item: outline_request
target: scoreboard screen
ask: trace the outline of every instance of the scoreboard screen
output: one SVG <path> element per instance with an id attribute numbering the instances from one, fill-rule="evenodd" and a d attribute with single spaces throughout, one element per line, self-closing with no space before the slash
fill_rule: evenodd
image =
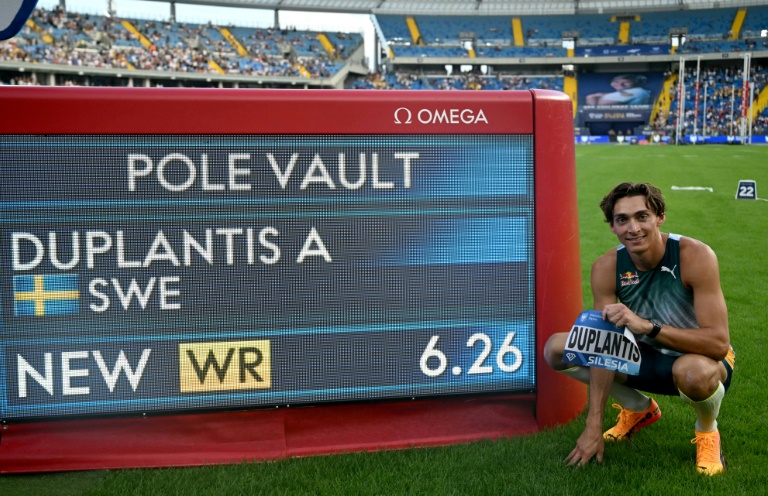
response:
<path id="1" fill-rule="evenodd" d="M 492 124 L 502 115 L 487 103 L 413 105 L 386 99 L 386 133 L 340 107 L 312 101 L 325 91 L 265 92 L 296 95 L 297 102 L 277 101 L 246 90 L 247 98 L 261 104 L 256 125 L 233 111 L 241 107 L 223 102 L 214 123 L 190 123 L 182 116 L 166 117 L 156 90 L 133 106 L 108 92 L 105 99 L 117 112 L 109 123 L 97 114 L 102 107 L 92 102 L 87 110 L 99 124 L 44 124 L 40 132 L 18 132 L 10 125 L 0 138 L 0 419 L 274 406 L 504 392 L 532 393 L 537 390 L 536 141 L 530 119 L 511 128 Z M 314 112 L 309 124 L 295 113 L 299 108 Z M 531 94 L 513 99 L 530 105 Z M 59 113 L 69 112 L 65 96 Z"/>

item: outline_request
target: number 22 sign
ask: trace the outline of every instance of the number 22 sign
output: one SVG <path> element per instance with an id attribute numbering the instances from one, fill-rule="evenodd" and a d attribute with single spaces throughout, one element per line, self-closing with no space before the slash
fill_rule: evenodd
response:
<path id="1" fill-rule="evenodd" d="M 736 194 L 736 199 L 742 199 L 755 200 L 757 199 L 756 188 L 756 181 L 752 180 L 740 180 L 738 186 Z"/>

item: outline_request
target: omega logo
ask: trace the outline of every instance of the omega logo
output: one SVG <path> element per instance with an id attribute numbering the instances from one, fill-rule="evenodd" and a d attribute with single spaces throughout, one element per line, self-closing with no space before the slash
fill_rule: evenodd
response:
<path id="1" fill-rule="evenodd" d="M 397 124 L 401 124 L 403 123 L 408 124 L 412 124 L 412 114 L 409 108 L 401 107 L 395 110 L 394 117 L 394 122 Z M 403 116 L 405 120 L 401 120 L 401 116 Z"/>
<path id="2" fill-rule="evenodd" d="M 474 124 L 483 123 L 488 124 L 488 121 L 482 109 L 476 112 L 472 109 L 460 109 L 456 108 L 442 109 L 430 109 L 422 108 L 416 114 L 416 118 L 420 124 Z M 394 124 L 411 124 L 413 121 L 413 113 L 408 107 L 400 107 L 394 111 Z"/>

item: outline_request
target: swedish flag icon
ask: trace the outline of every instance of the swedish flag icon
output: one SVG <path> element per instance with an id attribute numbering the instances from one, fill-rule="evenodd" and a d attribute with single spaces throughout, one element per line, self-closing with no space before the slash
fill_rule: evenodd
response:
<path id="1" fill-rule="evenodd" d="M 14 296 L 14 313 L 16 317 L 35 316 L 48 316 L 72 314 L 79 312 L 79 299 L 80 295 L 78 281 L 78 275 L 25 275 L 21 276 L 14 276 L 13 280 Z"/>

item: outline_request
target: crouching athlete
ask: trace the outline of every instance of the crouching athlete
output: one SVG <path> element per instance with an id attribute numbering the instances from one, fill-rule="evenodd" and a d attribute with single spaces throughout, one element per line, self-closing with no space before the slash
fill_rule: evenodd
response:
<path id="1" fill-rule="evenodd" d="M 695 435 L 697 471 L 710 476 L 725 470 L 717 419 L 722 400 L 731 382 L 736 357 L 730 345 L 727 309 L 721 287 L 717 257 L 709 246 L 692 238 L 660 232 L 665 220 L 665 202 L 659 189 L 648 183 L 621 183 L 604 197 L 600 205 L 611 230 L 622 244 L 598 258 L 592 266 L 591 281 L 595 309 L 601 312 L 604 319 L 621 328 L 626 327 L 636 335 L 641 355 L 639 375 L 629 375 L 595 367 L 573 366 L 562 361 L 568 333 L 553 334 L 545 345 L 544 356 L 550 367 L 589 385 L 589 403 L 585 429 L 576 442 L 576 446 L 565 460 L 570 465 L 584 465 L 593 457 L 602 462 L 605 441 L 624 441 L 658 420 L 662 415 L 656 401 L 641 392 L 664 395 L 677 395 L 696 411 Z M 617 400 L 618 423 L 602 433 L 603 415 L 609 394 Z"/>

